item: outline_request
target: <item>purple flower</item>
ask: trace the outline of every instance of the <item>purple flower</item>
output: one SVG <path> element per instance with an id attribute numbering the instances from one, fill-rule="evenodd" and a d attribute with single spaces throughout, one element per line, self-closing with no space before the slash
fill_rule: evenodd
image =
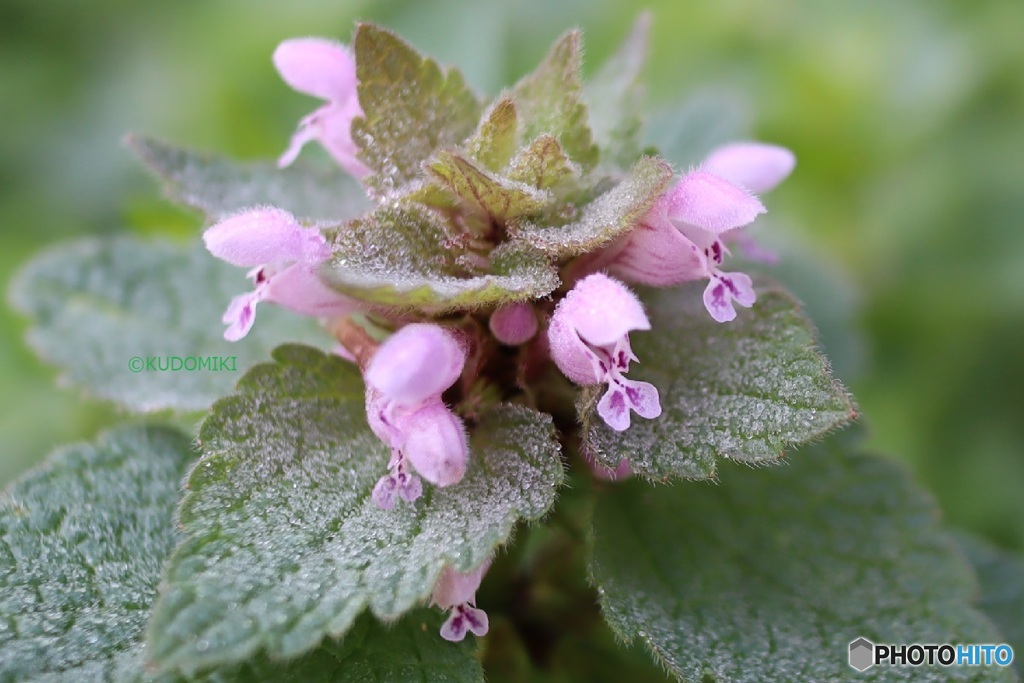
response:
<path id="1" fill-rule="evenodd" d="M 552 358 L 563 373 L 574 382 L 581 385 L 608 384 L 608 389 L 599 402 L 597 408 L 599 414 L 612 429 L 622 431 L 630 426 L 630 410 L 647 419 L 657 418 L 661 413 L 658 391 L 652 384 L 625 379 L 631 360 L 638 360 L 631 350 L 628 335 L 629 331 L 650 329 L 649 322 L 638 299 L 622 283 L 598 272 L 578 282 L 556 308 L 550 322 L 548 334 Z"/>
<path id="2" fill-rule="evenodd" d="M 490 564 L 490 559 L 476 569 L 467 573 L 460 573 L 446 565 L 434 587 L 431 603 L 451 612 L 440 630 L 441 637 L 453 642 L 463 641 L 468 631 L 480 637 L 488 632 L 489 624 L 486 612 L 475 607 L 475 594 Z"/>
<path id="3" fill-rule="evenodd" d="M 326 100 L 325 104 L 301 120 L 288 148 L 278 161 L 279 167 L 291 165 L 307 141 L 317 140 L 345 170 L 357 178 L 362 178 L 370 172 L 357 158 L 358 150 L 351 136 L 351 122 L 363 114 L 358 98 L 355 60 L 348 48 L 340 43 L 320 38 L 301 38 L 283 41 L 274 52 L 273 61 L 282 78 L 295 90 Z"/>
<path id="4" fill-rule="evenodd" d="M 489 321 L 489 326 L 492 333 L 501 343 L 510 346 L 517 346 L 523 344 L 533 338 L 538 328 L 537 318 L 532 306 L 528 303 L 520 302 L 505 305 L 495 310 Z"/>
<path id="5" fill-rule="evenodd" d="M 397 496 L 411 503 L 422 494 L 422 484 L 413 470 L 430 483 L 442 487 L 457 483 L 465 474 L 468 455 L 467 435 L 462 421 L 443 402 L 440 395 L 460 377 L 466 358 L 466 351 L 451 332 L 437 325 L 417 323 L 405 326 L 394 334 L 378 349 L 365 370 L 367 419 L 371 430 L 392 448 L 388 475 L 379 480 L 372 493 L 373 500 L 382 509 L 391 509 Z"/>
<path id="6" fill-rule="evenodd" d="M 757 300 L 751 280 L 746 274 L 726 272 L 721 269 L 725 255 L 729 253 L 724 241 L 730 237 L 744 243 L 739 229 L 751 223 L 765 208 L 750 191 L 766 191 L 779 182 L 791 171 L 794 162 L 792 153 L 781 147 L 756 143 L 736 143 L 716 149 L 706 160 L 702 168 L 684 175 L 675 186 L 663 195 L 636 227 L 614 250 L 614 256 L 605 260 L 608 272 L 628 281 L 657 286 L 667 286 L 693 280 L 709 279 L 704 295 L 705 306 L 714 319 L 720 322 L 732 321 L 737 315 L 733 303 L 748 307 Z"/>
<path id="7" fill-rule="evenodd" d="M 215 256 L 236 266 L 252 268 L 247 275 L 254 281 L 254 291 L 234 297 L 221 320 L 228 325 L 223 337 L 230 341 L 237 341 L 246 335 L 254 323 L 256 305 L 261 301 L 269 301 L 305 315 L 320 317 L 331 317 L 351 313 L 356 307 L 355 302 L 333 291 L 319 280 L 315 272 L 331 255 L 330 247 L 317 229 L 304 227 L 288 212 L 275 208 L 259 208 L 244 211 L 224 219 L 205 231 L 203 237 L 207 249 Z"/>

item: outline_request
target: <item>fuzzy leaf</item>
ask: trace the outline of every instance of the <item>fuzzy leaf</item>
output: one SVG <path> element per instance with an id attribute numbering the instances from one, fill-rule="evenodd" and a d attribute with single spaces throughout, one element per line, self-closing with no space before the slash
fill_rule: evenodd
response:
<path id="1" fill-rule="evenodd" d="M 979 538 L 958 533 L 958 539 L 977 575 L 980 585 L 980 598 L 974 603 L 1001 631 L 999 642 L 1009 643 L 1016 654 L 1013 664 L 1019 674 L 1024 674 L 1024 660 L 1021 655 L 1024 651 L 1024 557 L 999 548 Z"/>
<path id="2" fill-rule="evenodd" d="M 188 492 L 179 509 L 179 521 L 187 538 L 172 556 L 149 630 L 148 655 L 159 667 L 188 671 L 245 659 L 260 649 L 273 658 L 293 657 L 316 646 L 324 637 L 345 634 L 365 607 L 381 618 L 394 619 L 427 598 L 445 563 L 465 572 L 485 561 L 509 536 L 517 519 L 537 520 L 552 504 L 563 474 L 551 418 L 519 406 L 497 406 L 472 430 L 470 470 L 459 484 L 441 489 L 428 486 L 418 503 L 381 511 L 370 499 L 371 488 L 386 471 L 389 452 L 366 426 L 363 386 L 358 371 L 345 361 L 303 346 L 284 346 L 273 352 L 276 363 L 257 366 L 240 381 L 238 394 L 218 402 L 199 433 L 204 454 L 187 479 Z"/>
<path id="3" fill-rule="evenodd" d="M 593 251 L 630 231 L 647 212 L 668 186 L 672 178 L 672 169 L 666 162 L 655 157 L 643 157 L 635 163 L 627 176 L 616 186 L 585 206 L 578 220 L 561 226 L 549 227 L 534 225 L 525 222 L 515 230 L 515 241 L 529 245 L 552 257 L 565 258 Z"/>
<path id="4" fill-rule="evenodd" d="M 273 162 L 240 163 L 221 156 L 195 153 L 140 136 L 128 136 L 126 143 L 156 177 L 164 182 L 164 191 L 172 201 L 203 211 L 211 222 L 251 206 L 270 205 L 285 209 L 301 220 L 343 220 L 359 215 L 371 205 L 360 183 L 337 167 L 321 167 L 302 160 L 285 169 L 278 169 Z"/>
<path id="5" fill-rule="evenodd" d="M 596 76 L 586 84 L 584 93 L 590 112 L 590 122 L 595 140 L 601 148 L 604 157 L 621 166 L 629 166 L 641 153 L 642 108 L 644 91 L 640 78 L 647 56 L 652 16 L 650 12 L 644 12 L 637 20 L 628 36 L 619 49 L 603 66 Z"/>
<path id="6" fill-rule="evenodd" d="M 853 419 L 857 414 L 848 394 L 829 373 L 828 362 L 816 349 L 813 329 L 790 296 L 777 287 L 760 287 L 754 308 L 741 310 L 736 320 L 726 324 L 716 323 L 704 308 L 700 295 L 705 283 L 694 283 L 679 289 L 648 291 L 644 296 L 652 331 L 631 334 L 631 345 L 640 362 L 629 371 L 629 378 L 649 382 L 659 389 L 663 414 L 654 420 L 636 418 L 625 432 L 614 432 L 603 423 L 593 410 L 601 390 L 585 392 L 581 414 L 585 449 L 600 462 L 613 467 L 626 457 L 637 475 L 660 480 L 675 478 L 700 479 L 716 476 L 716 456 L 748 463 L 771 463 L 782 457 L 784 448 L 806 442 Z"/>
<path id="7" fill-rule="evenodd" d="M 517 153 L 510 163 L 507 176 L 513 180 L 525 183 L 537 188 L 546 189 L 554 188 L 569 178 L 578 178 L 581 174 L 581 169 L 569 159 L 556 138 L 546 134 L 538 137 Z"/>
<path id="8" fill-rule="evenodd" d="M 359 100 L 365 116 L 356 118 L 352 125 L 352 137 L 361 150 L 359 157 L 374 173 L 364 180 L 368 185 L 383 193 L 394 191 L 422 175 L 421 165 L 440 149 L 462 144 L 474 131 L 481 113 L 481 106 L 456 69 L 442 71 L 436 62 L 422 56 L 391 32 L 370 24 L 360 24 L 356 32 L 354 44 L 356 56 Z"/>
<path id="9" fill-rule="evenodd" d="M 21 271 L 12 284 L 11 299 L 16 308 L 33 317 L 34 326 L 28 331 L 28 343 L 45 359 L 61 368 L 64 378 L 100 398 L 111 400 L 130 410 L 145 412 L 168 409 L 199 411 L 230 391 L 243 371 L 268 356 L 273 347 L 286 341 L 314 339 L 318 332 L 313 322 L 270 305 L 261 305 L 255 327 L 245 339 L 234 344 L 224 340 L 221 316 L 233 296 L 252 288 L 243 271 L 213 258 L 200 244 L 186 247 L 167 242 L 124 238 L 90 239 L 59 245 L 40 254 Z M 146 369 L 146 358 L 236 358 L 235 362 L 215 365 L 215 370 L 171 371 L 170 360 Z M 143 363 L 141 372 L 129 365 L 137 358 Z"/>
<path id="10" fill-rule="evenodd" d="M 467 152 L 488 170 L 499 173 L 509 162 L 515 152 L 518 123 L 518 116 L 513 99 L 508 95 L 495 101 L 484 115 L 477 130 L 466 144 Z"/>
<path id="11" fill-rule="evenodd" d="M 582 58 L 581 33 L 574 30 L 566 33 L 554 44 L 546 57 L 536 70 L 519 81 L 515 87 L 513 93 L 520 116 L 520 141 L 531 141 L 544 133 L 556 138 L 572 159 L 586 170 L 596 165 L 599 157 L 598 147 L 594 144 L 588 122 L 587 106 L 583 103 L 581 78 Z"/>
<path id="12" fill-rule="evenodd" d="M 436 312 L 499 305 L 504 303 L 534 299 L 550 293 L 560 284 L 556 272 L 544 256 L 536 253 L 513 253 L 511 259 L 505 256 L 507 249 L 496 250 L 491 259 L 491 272 L 482 274 L 469 269 L 474 263 L 463 264 L 453 251 L 444 248 L 444 242 L 449 239 L 447 227 L 437 215 L 410 204 L 380 209 L 339 229 L 333 236 L 336 257 L 320 272 L 325 281 L 339 291 L 373 303 L 405 308 L 421 308 Z"/>
<path id="13" fill-rule="evenodd" d="M 463 201 L 482 210 L 502 224 L 512 219 L 540 213 L 553 198 L 550 194 L 525 183 L 495 175 L 478 166 L 470 160 L 454 152 L 445 151 L 438 153 L 426 168 L 453 193 Z"/>
<path id="14" fill-rule="evenodd" d="M 832 446 L 800 452 L 789 467 L 763 469 L 733 468 L 719 486 L 649 487 L 637 482 L 605 488 L 596 504 L 591 568 L 606 618 L 622 639 L 639 638 L 678 680 L 696 683 L 775 681 L 1013 681 L 1013 672 L 999 667 L 875 667 L 860 675 L 848 666 L 848 644 L 860 636 L 877 643 L 999 643 L 992 625 L 970 605 L 974 578 L 951 538 L 940 530 L 935 503 L 911 482 L 904 471 L 876 457 L 846 454 Z"/>
<path id="15" fill-rule="evenodd" d="M 8 489 L 0 502 L 0 612 L 4 616 L 0 632 L 0 681 L 91 681 L 124 680 L 134 676 L 140 666 L 137 644 L 144 629 L 148 607 L 154 596 L 162 562 L 177 541 L 172 513 L 186 465 L 194 457 L 189 438 L 173 430 L 151 427 L 127 427 L 105 433 L 93 444 L 79 444 L 63 448 Z"/>

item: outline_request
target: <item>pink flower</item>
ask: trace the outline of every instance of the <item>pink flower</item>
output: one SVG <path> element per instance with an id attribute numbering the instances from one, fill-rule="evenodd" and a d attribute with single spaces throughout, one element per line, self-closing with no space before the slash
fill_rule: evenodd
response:
<path id="1" fill-rule="evenodd" d="M 492 333 L 501 343 L 510 346 L 517 346 L 523 344 L 533 338 L 538 328 L 537 318 L 532 306 L 528 303 L 520 302 L 506 305 L 498 308 L 490 317 L 489 326 Z"/>
<path id="2" fill-rule="evenodd" d="M 330 289 L 319 280 L 315 272 L 331 255 L 330 247 L 317 229 L 304 227 L 288 212 L 275 208 L 259 208 L 244 211 L 224 219 L 205 231 L 203 237 L 207 249 L 215 256 L 234 265 L 251 268 L 247 275 L 255 284 L 254 291 L 237 296 L 231 302 L 222 319 L 228 326 L 223 338 L 236 342 L 248 333 L 254 322 L 256 305 L 262 301 L 272 302 L 304 315 L 323 317 L 345 315 L 356 309 L 356 303 Z"/>
<path id="3" fill-rule="evenodd" d="M 608 389 L 599 402 L 597 409 L 600 416 L 614 430 L 623 431 L 630 426 L 630 410 L 649 420 L 662 414 L 657 388 L 648 383 L 625 379 L 631 360 L 638 360 L 631 351 L 628 334 L 632 330 L 650 330 L 650 325 L 639 301 L 622 283 L 598 272 L 578 282 L 556 308 L 550 322 L 548 333 L 551 355 L 559 369 L 572 381 L 581 385 L 608 384 Z"/>
<path id="4" fill-rule="evenodd" d="M 392 450 L 388 475 L 379 480 L 372 493 L 373 500 L 383 509 L 391 509 L 397 496 L 411 503 L 422 494 L 422 484 L 412 469 L 429 482 L 442 487 L 457 483 L 465 474 L 468 457 L 467 435 L 463 423 L 442 401 L 441 394 L 460 377 L 466 358 L 466 351 L 452 333 L 437 325 L 416 323 L 405 326 L 390 337 L 376 352 L 365 371 L 367 416 L 370 427 Z"/>
<path id="5" fill-rule="evenodd" d="M 431 604 L 450 611 L 450 615 L 440 629 L 441 637 L 453 642 L 463 641 L 468 631 L 479 637 L 488 633 L 489 624 L 486 612 L 475 607 L 475 594 L 490 564 L 489 559 L 477 569 L 467 573 L 460 573 L 446 565 L 433 589 Z"/>
<path id="6" fill-rule="evenodd" d="M 669 286 L 692 280 L 709 279 L 704 295 L 705 306 L 714 319 L 720 322 L 732 321 L 736 316 L 734 303 L 748 308 L 757 300 L 751 280 L 747 274 L 726 272 L 720 268 L 728 251 L 724 239 L 740 235 L 739 229 L 751 223 L 765 208 L 750 190 L 766 191 L 779 182 L 791 171 L 794 162 L 792 153 L 781 147 L 756 143 L 737 143 L 718 148 L 709 155 L 700 169 L 684 175 L 675 186 L 663 195 L 633 231 L 616 247 L 614 256 L 606 260 L 608 272 L 631 282 L 659 286 Z"/>
<path id="7" fill-rule="evenodd" d="M 302 38 L 283 41 L 274 52 L 273 61 L 282 78 L 295 90 L 326 100 L 325 104 L 301 120 L 288 148 L 279 160 L 279 167 L 291 165 L 307 141 L 317 140 L 345 170 L 357 178 L 362 178 L 370 172 L 357 158 L 358 150 L 351 136 L 351 122 L 363 114 L 358 98 L 355 60 L 348 48 L 340 43 L 320 38 Z"/>

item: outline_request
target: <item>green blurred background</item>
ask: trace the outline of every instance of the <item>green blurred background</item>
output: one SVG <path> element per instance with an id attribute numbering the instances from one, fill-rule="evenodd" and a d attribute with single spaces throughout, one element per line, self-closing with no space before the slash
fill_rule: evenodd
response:
<path id="1" fill-rule="evenodd" d="M 1024 548 L 1024 206 L 1024 7 L 1020 0 L 866 0 L 852 4 L 835 0 L 660 0 L 646 5 L 656 13 L 649 90 L 651 104 L 665 109 L 696 94 L 702 102 L 733 102 L 728 119 L 756 137 L 792 147 L 800 160 L 796 174 L 768 197 L 763 232 L 788 255 L 779 276 L 790 279 L 811 308 L 839 374 L 854 391 L 865 416 L 870 446 L 905 461 L 937 496 L 951 523 L 983 534 L 1009 547 Z M 193 235 L 200 227 L 197 217 L 171 208 L 119 144 L 124 132 L 141 131 L 189 146 L 247 157 L 275 156 L 283 150 L 298 118 L 313 109 L 314 101 L 293 93 L 277 77 L 268 59 L 275 45 L 287 36 L 324 35 L 348 39 L 354 18 L 383 22 L 441 61 L 461 65 L 473 86 L 492 94 L 530 68 L 559 33 L 573 24 L 585 29 L 590 71 L 610 53 L 641 7 L 635 3 L 586 0 L 483 2 L 470 0 L 353 2 L 242 0 L 90 0 L 4 0 L 0 8 L 0 281 L 7 283 L 19 264 L 47 244 L 70 237 L 127 230 Z M 5 307 L 0 317 L 0 484 L 17 475 L 61 442 L 89 436 L 120 416 L 56 384 L 56 373 L 33 358 L 22 342 L 26 322 Z"/>

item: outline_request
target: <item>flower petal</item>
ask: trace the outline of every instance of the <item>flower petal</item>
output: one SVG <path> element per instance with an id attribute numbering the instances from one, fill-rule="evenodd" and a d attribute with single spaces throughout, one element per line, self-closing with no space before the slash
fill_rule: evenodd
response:
<path id="1" fill-rule="evenodd" d="M 295 90 L 334 102 L 341 102 L 356 95 L 357 78 L 355 60 L 348 48 L 337 42 L 321 38 L 301 38 L 287 40 L 278 45 L 273 55 L 273 62 L 284 81 Z"/>
<path id="2" fill-rule="evenodd" d="M 595 346 L 606 346 L 612 344 L 632 330 L 650 330 L 650 324 L 637 297 L 621 282 L 601 273 L 597 273 L 580 280 L 557 307 L 553 317 L 560 316 L 567 320 L 584 341 Z"/>
<path id="3" fill-rule="evenodd" d="M 597 405 L 597 411 L 600 416 L 609 427 L 616 431 L 624 431 L 628 429 L 631 423 L 631 413 L 624 389 L 613 381 Z"/>
<path id="4" fill-rule="evenodd" d="M 430 483 L 442 487 L 458 483 L 465 475 L 468 458 L 468 444 L 466 431 L 461 419 L 439 401 L 428 405 L 400 419 L 399 427 L 405 437 L 401 451 L 417 472 Z"/>
<path id="5" fill-rule="evenodd" d="M 377 351 L 366 369 L 364 379 L 389 399 L 406 408 L 412 409 L 433 398 L 437 398 L 459 378 L 465 363 L 466 351 L 453 334 L 441 326 L 421 323 L 407 325 L 392 335 Z"/>
<path id="6" fill-rule="evenodd" d="M 347 315 L 358 309 L 358 302 L 334 291 L 319 279 L 313 269 L 301 263 L 296 263 L 271 275 L 266 282 L 266 292 L 264 299 L 306 316 L 326 318 Z"/>
<path id="7" fill-rule="evenodd" d="M 704 171 L 694 171 L 684 176 L 668 194 L 667 216 L 675 223 L 692 225 L 717 234 L 751 223 L 756 216 L 767 211 L 759 200 L 744 189 L 714 174 Z"/>
<path id="8" fill-rule="evenodd" d="M 646 218 L 630 232 L 618 254 L 606 269 L 609 273 L 628 282 L 663 287 L 708 277 L 707 261 L 701 249 L 666 220 L 646 222 Z"/>
<path id="9" fill-rule="evenodd" d="M 754 142 L 737 142 L 718 147 L 707 156 L 702 165 L 702 169 L 743 187 L 756 194 L 764 193 L 774 188 L 791 173 L 796 163 L 795 156 L 789 149 L 776 145 Z"/>
<path id="10" fill-rule="evenodd" d="M 313 264 L 318 258 L 321 262 L 330 257 L 330 249 L 322 235 L 314 228 L 303 228 L 291 213 L 278 208 L 264 207 L 244 211 L 225 218 L 205 231 L 202 236 L 207 249 L 216 257 L 240 267 L 250 267 L 283 262 L 305 261 Z"/>
<path id="11" fill-rule="evenodd" d="M 488 560 L 474 570 L 463 573 L 455 570 L 449 565 L 445 566 L 435 584 L 430 603 L 446 610 L 461 604 L 475 602 L 475 595 L 492 561 Z"/>
<path id="12" fill-rule="evenodd" d="M 233 342 L 241 339 L 247 335 L 254 323 L 256 305 L 262 300 L 260 288 L 255 291 L 244 293 L 233 298 L 222 317 L 222 322 L 229 325 L 223 335 L 225 340 Z"/>

